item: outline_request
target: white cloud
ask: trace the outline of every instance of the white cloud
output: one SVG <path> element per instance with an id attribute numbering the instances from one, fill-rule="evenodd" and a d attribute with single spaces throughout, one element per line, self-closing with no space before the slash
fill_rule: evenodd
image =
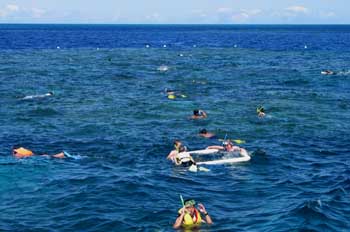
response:
<path id="1" fill-rule="evenodd" d="M 323 18 L 329 18 L 334 17 L 337 15 L 333 12 L 320 12 L 320 16 Z"/>
<path id="2" fill-rule="evenodd" d="M 41 9 L 37 8 L 32 8 L 30 11 L 31 15 L 35 18 L 40 18 L 46 14 L 47 13 L 46 10 Z"/>
<path id="3" fill-rule="evenodd" d="M 16 5 L 12 4 L 10 4 L 6 5 L 3 9 L 0 9 L 0 17 L 3 18 L 10 16 L 19 11 L 20 11 L 20 7 Z"/>
<path id="4" fill-rule="evenodd" d="M 221 7 L 217 9 L 216 12 L 219 13 L 231 13 L 232 11 L 232 9 L 230 8 L 225 7 Z"/>
<path id="5" fill-rule="evenodd" d="M 291 6 L 287 8 L 286 9 L 286 10 L 294 13 L 300 13 L 307 14 L 309 11 L 306 7 L 302 6 Z"/>
<path id="6" fill-rule="evenodd" d="M 150 15 L 148 15 L 147 14 L 146 19 L 152 21 L 159 21 L 160 19 L 160 15 L 158 13 L 154 13 Z"/>
<path id="7" fill-rule="evenodd" d="M 241 9 L 241 10 L 237 12 L 232 15 L 231 16 L 231 20 L 237 23 L 242 23 L 246 22 L 253 17 L 256 16 L 262 12 L 262 10 L 258 9 L 253 9 L 249 10 Z"/>
<path id="8" fill-rule="evenodd" d="M 0 7 L 0 18 L 2 18 L 4 20 L 11 19 L 11 20 L 20 18 L 23 19 L 29 19 L 29 20 L 34 18 L 36 19 L 41 18 L 47 14 L 47 11 L 43 9 L 32 7 L 34 8 L 23 8 L 17 5 L 13 4 L 8 4 L 3 8 L 1 9 Z"/>

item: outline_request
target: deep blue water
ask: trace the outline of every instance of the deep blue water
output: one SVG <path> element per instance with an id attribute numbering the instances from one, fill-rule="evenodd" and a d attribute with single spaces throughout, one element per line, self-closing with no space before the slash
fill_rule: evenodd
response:
<path id="1" fill-rule="evenodd" d="M 292 26 L 242 26 L 120 25 L 0 25 L 0 192 L 0 231 L 173 231 L 172 225 L 181 206 L 179 194 L 187 198 L 192 197 L 206 206 L 215 223 L 212 227 L 202 227 L 200 231 L 350 231 L 350 197 L 350 123 L 350 26 Z M 223 138 L 227 133 L 230 138 L 247 140 L 242 146 L 253 153 L 250 163 L 232 165 L 208 166 L 211 171 L 194 173 L 175 167 L 165 159 L 170 150 L 174 139 L 180 139 L 192 150 L 220 143 L 216 141 L 199 138 L 196 133 L 204 127 Z M 19 144 L 38 153 L 52 154 L 65 150 L 83 158 L 59 160 L 36 157 L 18 160 L 11 156 L 11 147 Z M 208 120 L 192 121 L 187 118 L 196 107 L 208 112 Z M 187 94 L 187 98 L 167 99 L 162 92 L 165 88 L 172 88 Z M 24 96 L 47 93 L 54 90 L 54 97 L 21 101 Z M 255 113 L 257 105 L 265 105 L 268 116 L 262 120 Z M 336 70 L 339 75 L 327 76 L 319 75 L 323 69 Z M 170 68 L 163 72 L 156 70 L 163 64 Z"/>

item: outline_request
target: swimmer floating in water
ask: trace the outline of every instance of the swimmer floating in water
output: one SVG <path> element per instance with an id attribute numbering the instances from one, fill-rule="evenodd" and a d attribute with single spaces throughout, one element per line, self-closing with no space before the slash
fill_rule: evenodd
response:
<path id="1" fill-rule="evenodd" d="M 14 148 L 12 152 L 13 156 L 15 156 L 17 158 L 25 158 L 35 156 L 38 156 L 31 151 L 31 150 L 21 147 L 17 147 L 19 148 Z M 63 151 L 63 152 L 53 155 L 50 156 L 45 154 L 43 155 L 39 155 L 42 156 L 57 158 L 61 158 L 60 159 L 69 157 L 70 155 L 66 152 Z"/>
<path id="2" fill-rule="evenodd" d="M 187 151 L 187 147 L 182 145 L 182 142 L 179 140 L 175 140 L 174 143 L 174 147 L 175 149 L 171 151 L 167 157 L 167 159 L 171 160 L 177 165 L 181 165 L 186 167 L 190 166 L 195 163 L 193 159 L 190 155 L 190 154 L 185 151 Z"/>
<path id="3" fill-rule="evenodd" d="M 215 149 L 222 150 L 228 152 L 241 151 L 239 150 L 243 149 L 238 146 L 234 146 L 232 142 L 229 140 L 225 140 L 224 142 L 223 140 L 222 146 L 215 145 L 213 146 L 209 146 L 205 149 Z"/>
<path id="4" fill-rule="evenodd" d="M 39 98 L 43 98 L 52 96 L 55 94 L 52 92 L 47 92 L 49 93 L 38 95 L 32 95 L 26 96 L 23 98 L 22 99 L 22 100 L 26 100 Z"/>
<path id="5" fill-rule="evenodd" d="M 322 73 L 320 74 L 325 75 L 336 75 L 336 73 L 330 70 L 325 70 L 320 72 Z"/>
<path id="6" fill-rule="evenodd" d="M 201 129 L 199 132 L 199 136 L 206 138 L 214 138 L 215 136 L 216 135 L 212 133 L 207 131 L 206 129 Z"/>
<path id="7" fill-rule="evenodd" d="M 207 118 L 207 115 L 205 111 L 198 109 L 194 110 L 193 111 L 193 116 L 192 114 L 191 119 L 202 119 Z"/>
<path id="8" fill-rule="evenodd" d="M 262 117 L 266 116 L 265 112 L 265 108 L 264 110 L 263 106 L 259 106 L 256 111 L 257 111 L 258 117 L 262 118 Z"/>
<path id="9" fill-rule="evenodd" d="M 177 97 L 186 98 L 187 96 L 183 94 L 171 89 L 165 88 L 165 90 L 164 91 L 168 98 L 169 99 L 175 99 Z"/>
<path id="10" fill-rule="evenodd" d="M 196 203 L 194 199 L 188 199 L 183 202 L 183 206 L 182 208 L 178 210 L 178 216 L 174 224 L 173 223 L 173 228 L 176 229 L 180 228 L 182 226 L 186 227 L 187 226 L 198 226 L 202 223 L 213 224 L 213 222 L 206 209 L 203 204 L 199 203 L 197 208 L 195 207 Z"/>

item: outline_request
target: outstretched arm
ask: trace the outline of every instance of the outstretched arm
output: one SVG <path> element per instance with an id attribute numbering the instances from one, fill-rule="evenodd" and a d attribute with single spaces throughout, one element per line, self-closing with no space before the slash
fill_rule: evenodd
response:
<path id="1" fill-rule="evenodd" d="M 205 149 L 213 149 L 224 150 L 225 148 L 221 146 L 213 145 L 215 146 L 209 146 Z"/>

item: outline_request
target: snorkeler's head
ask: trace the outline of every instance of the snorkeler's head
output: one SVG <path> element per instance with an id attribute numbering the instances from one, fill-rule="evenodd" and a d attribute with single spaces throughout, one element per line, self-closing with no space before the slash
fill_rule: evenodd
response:
<path id="1" fill-rule="evenodd" d="M 201 129 L 200 132 L 200 134 L 207 134 L 207 130 L 205 129 Z"/>

